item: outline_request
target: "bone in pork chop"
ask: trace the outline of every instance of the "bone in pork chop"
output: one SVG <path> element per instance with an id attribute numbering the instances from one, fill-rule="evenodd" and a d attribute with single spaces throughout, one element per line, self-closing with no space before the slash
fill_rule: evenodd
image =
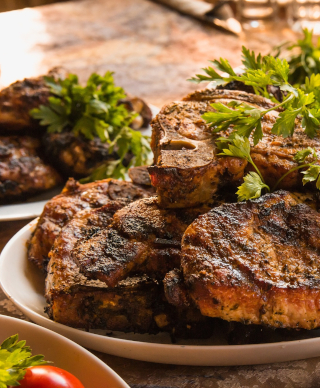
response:
<path id="1" fill-rule="evenodd" d="M 159 331 L 168 331 L 179 337 L 205 337 L 210 335 L 214 329 L 209 318 L 202 316 L 197 308 L 191 307 L 174 307 L 165 300 L 162 282 L 154 279 L 147 275 L 135 276 L 120 281 L 116 287 L 110 288 L 104 282 L 88 279 L 80 270 L 77 262 L 73 260 L 72 252 L 90 238 L 108 226 L 115 212 L 127 204 L 129 200 L 117 200 L 97 209 L 86 209 L 79 212 L 72 219 L 63 229 L 55 241 L 52 249 L 49 254 L 50 258 L 46 283 L 46 296 L 48 303 L 47 313 L 54 321 L 74 327 L 79 327 L 145 333 L 155 333 Z"/>
<path id="2" fill-rule="evenodd" d="M 200 217 L 187 228 L 182 241 L 182 266 L 184 281 L 192 298 L 201 311 L 203 315 L 246 323 L 261 324 L 277 327 L 313 329 L 320 326 L 320 278 L 319 274 L 320 256 L 320 214 L 305 204 L 297 203 L 288 192 L 279 191 L 273 194 L 268 194 L 256 200 L 231 204 L 225 204 Z"/>
<path id="3" fill-rule="evenodd" d="M 147 188 L 130 182 L 107 179 L 86 184 L 81 184 L 70 178 L 62 192 L 62 193 L 52 199 L 46 204 L 38 222 L 35 230 L 28 243 L 28 258 L 40 268 L 46 270 L 48 259 L 48 254 L 53 244 L 55 239 L 59 234 L 61 230 L 73 217 L 78 211 L 88 208 L 98 208 L 106 204 L 111 200 L 122 199 L 127 199 L 131 201 L 150 196 L 154 193 L 152 188 Z"/>
<path id="4" fill-rule="evenodd" d="M 7 203 L 22 197 L 24 198 L 52 188 L 62 183 L 62 179 L 56 170 L 41 159 L 37 154 L 40 147 L 40 141 L 28 136 L 2 136 L 0 139 L 0 203 Z"/>
<path id="5" fill-rule="evenodd" d="M 149 168 L 152 184 L 156 187 L 160 205 L 165 208 L 174 207 L 189 207 L 208 201 L 214 192 L 224 185 L 238 186 L 242 181 L 244 174 L 252 168 L 245 160 L 233 157 L 221 157 L 216 154 L 220 152 L 216 147 L 215 142 L 219 136 L 228 136 L 228 132 L 220 132 L 213 135 L 210 126 L 200 117 L 206 112 L 215 110 L 209 105 L 215 102 L 226 104 L 233 100 L 246 103 L 256 107 L 265 109 L 275 106 L 272 102 L 262 97 L 256 95 L 238 91 L 220 90 L 207 90 L 200 92 L 196 92 L 188 96 L 181 101 L 166 105 L 154 119 L 152 125 L 153 129 L 151 146 L 154 153 L 154 166 Z M 272 111 L 265 115 L 262 121 L 263 139 L 251 151 L 251 157 L 261 172 L 267 184 L 271 187 L 287 172 L 298 164 L 294 161 L 294 153 L 309 146 L 320 150 L 319 136 L 309 140 L 297 121 L 294 137 L 285 138 L 271 134 L 271 129 L 279 112 Z M 288 189 L 300 189 L 302 185 L 302 179 L 299 170 L 288 175 L 281 183 L 279 188 Z"/>

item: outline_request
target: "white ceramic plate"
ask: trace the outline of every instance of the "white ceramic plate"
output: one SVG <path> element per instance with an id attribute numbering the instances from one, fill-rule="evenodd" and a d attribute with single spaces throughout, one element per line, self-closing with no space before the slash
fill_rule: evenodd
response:
<path id="1" fill-rule="evenodd" d="M 0 315 L 0 344 L 8 337 L 15 334 L 19 334 L 19 340 L 26 340 L 26 344 L 31 347 L 33 355 L 39 354 L 43 354 L 46 360 L 53 362 L 53 365 L 64 369 L 76 376 L 86 388 L 93 388 L 102 387 L 101 383 L 103 380 L 103 387 L 122 388 L 130 388 L 115 372 L 104 363 L 88 351 L 70 340 L 54 332 L 41 327 L 34 324 L 10 317 Z"/>
<path id="2" fill-rule="evenodd" d="M 35 217 L 40 216 L 47 201 L 53 197 L 61 192 L 63 186 L 59 187 L 33 197 L 22 203 L 15 204 L 11 205 L 4 205 L 0 206 L 0 221 L 12 221 L 26 219 L 30 219 Z M 159 112 L 159 108 L 152 105 L 148 105 L 151 109 L 153 117 Z M 140 131 L 145 135 L 151 136 L 151 127 L 149 126 L 148 128 Z"/>
<path id="3" fill-rule="evenodd" d="M 16 306 L 35 322 L 63 335 L 88 348 L 118 356 L 146 361 L 172 364 L 195 365 L 245 365 L 287 361 L 320 356 L 320 338 L 314 338 L 285 342 L 251 345 L 212 345 L 212 340 L 192 340 L 171 344 L 169 336 L 165 333 L 158 335 L 146 335 L 115 333 L 113 337 L 106 336 L 106 331 L 87 332 L 76 329 L 51 321 L 44 312 L 45 300 L 43 296 L 44 290 L 44 276 L 26 259 L 26 242 L 36 224 L 35 220 L 23 228 L 11 239 L 2 252 L 0 259 L 0 283 L 3 290 Z M 312 335 L 319 335 L 318 330 Z"/>

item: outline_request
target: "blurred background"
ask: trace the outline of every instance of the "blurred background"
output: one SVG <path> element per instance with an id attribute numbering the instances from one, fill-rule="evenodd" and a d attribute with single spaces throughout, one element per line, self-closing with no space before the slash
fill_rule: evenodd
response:
<path id="1" fill-rule="evenodd" d="M 28 7 L 33 7 L 48 4 L 52 4 L 52 3 L 68 1 L 69 0 L 1 0 L 0 3 L 0 12 L 4 12 L 23 8 Z"/>

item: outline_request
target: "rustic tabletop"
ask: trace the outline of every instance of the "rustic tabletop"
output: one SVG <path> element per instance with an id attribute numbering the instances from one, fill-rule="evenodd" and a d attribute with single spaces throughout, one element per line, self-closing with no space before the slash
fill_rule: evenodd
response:
<path id="1" fill-rule="evenodd" d="M 286 27 L 278 24 L 266 32 L 248 32 L 239 37 L 220 31 L 186 16 L 181 15 L 156 3 L 145 0 L 83 0 L 27 9 L 0 14 L 0 63 L 1 71 L 0 86 L 5 86 L 18 79 L 44 73 L 53 66 L 61 65 L 78 74 L 83 81 L 93 72 L 115 71 L 116 82 L 132 94 L 140 96 L 150 103 L 160 107 L 165 103 L 177 99 L 196 88 L 186 80 L 208 64 L 208 60 L 220 57 L 227 57 L 233 66 L 240 66 L 240 52 L 243 44 L 252 49 L 267 53 L 272 46 L 293 38 L 293 33 Z M 177 387 L 193 388 L 202 387 L 256 388 L 261 387 L 305 388 L 318 387 L 320 378 L 320 358 L 266 365 L 233 367 L 197 367 L 153 364 L 93 352 L 112 368 L 132 387 L 172 388 Z M 0 251 L 13 235 L 30 220 L 0 222 Z M 0 291 L 0 313 L 22 319 L 26 318 Z"/>

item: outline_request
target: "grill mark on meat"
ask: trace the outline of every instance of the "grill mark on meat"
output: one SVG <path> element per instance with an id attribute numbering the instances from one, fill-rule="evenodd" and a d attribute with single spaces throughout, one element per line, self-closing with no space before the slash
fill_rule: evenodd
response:
<path id="1" fill-rule="evenodd" d="M 109 179 L 86 184 L 81 184 L 70 178 L 61 194 L 53 198 L 47 203 L 39 220 L 35 230 L 28 243 L 28 259 L 33 262 L 41 269 L 45 271 L 48 261 L 48 254 L 54 242 L 61 230 L 74 216 L 79 211 L 89 208 L 98 208 L 107 204 L 112 200 L 125 199 L 132 201 L 152 195 L 154 193 L 152 188 L 147 188 L 128 182 Z"/>
<path id="2" fill-rule="evenodd" d="M 81 272 L 79 267 L 73 259 L 73 250 L 82 246 L 86 241 L 107 228 L 115 212 L 128 204 L 128 200 L 111 201 L 99 209 L 86 209 L 78 212 L 64 228 L 56 239 L 49 255 L 50 259 L 46 281 L 46 297 L 48 304 L 47 311 L 50 317 L 57 322 L 75 327 L 98 328 L 128 332 L 132 331 L 142 333 L 156 333 L 160 331 L 167 331 L 178 337 L 207 337 L 211 335 L 214 328 L 210 319 L 201 315 L 199 311 L 193 307 L 183 306 L 174 307 L 166 302 L 162 283 L 145 275 L 127 278 L 119 282 L 116 287 L 111 288 L 98 280 L 90 280 Z"/>
<path id="3" fill-rule="evenodd" d="M 289 193 L 282 191 L 272 194 L 268 194 L 256 200 L 233 204 L 226 204 L 212 210 L 192 223 L 186 231 L 182 243 L 182 261 L 183 275 L 191 296 L 204 315 L 247 323 L 264 324 L 276 327 L 284 327 L 312 329 L 320 325 L 320 280 L 318 269 L 320 262 L 320 214 L 306 205 L 297 203 Z M 233 309 L 233 305 L 238 305 L 238 309 Z"/>
<path id="4" fill-rule="evenodd" d="M 166 273 L 172 269 L 180 266 L 180 254 L 181 238 L 188 225 L 200 215 L 208 211 L 212 206 L 205 205 L 197 208 L 183 209 L 162 209 L 158 206 L 157 197 L 137 201 L 116 212 L 109 227 L 94 236 L 73 252 L 73 258 L 78 264 L 82 273 L 88 278 L 101 280 L 109 286 L 113 287 L 122 279 L 128 276 L 145 273 L 154 278 L 163 279 Z"/>

